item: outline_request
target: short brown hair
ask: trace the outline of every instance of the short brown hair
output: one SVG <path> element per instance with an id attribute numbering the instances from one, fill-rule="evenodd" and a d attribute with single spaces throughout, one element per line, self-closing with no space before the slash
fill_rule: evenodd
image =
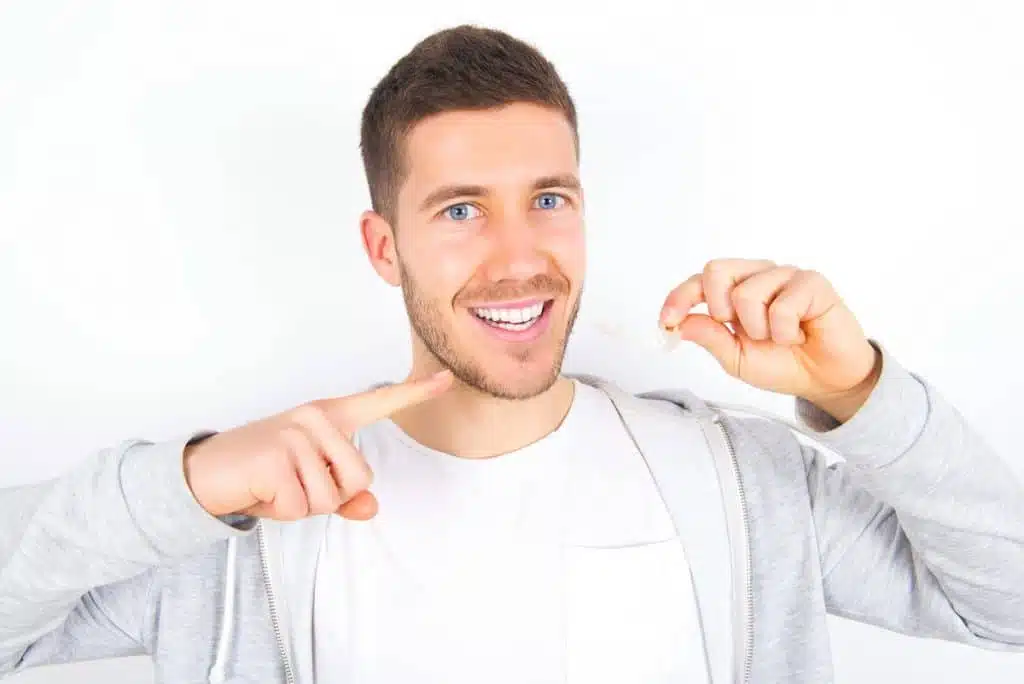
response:
<path id="1" fill-rule="evenodd" d="M 395 220 L 397 196 L 405 175 L 403 142 L 405 135 L 424 118 L 448 111 L 489 109 L 520 102 L 542 105 L 562 112 L 572 127 L 578 157 L 579 147 L 576 109 L 567 88 L 553 65 L 534 46 L 500 31 L 469 25 L 462 25 L 435 33 L 422 40 L 394 65 L 373 90 L 363 111 L 361 127 L 361 149 L 373 209 L 391 223 Z"/>

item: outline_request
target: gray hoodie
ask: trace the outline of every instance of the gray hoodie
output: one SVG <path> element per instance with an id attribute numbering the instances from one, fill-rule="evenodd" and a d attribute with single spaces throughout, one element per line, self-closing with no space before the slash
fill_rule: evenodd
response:
<path id="1" fill-rule="evenodd" d="M 931 384 L 907 370 L 878 344 L 884 358 L 880 382 L 858 414 L 841 426 L 807 403 L 797 400 L 797 424 L 778 418 L 738 417 L 683 390 L 632 397 L 598 381 L 613 397 L 671 511 L 697 569 L 694 577 L 713 682 L 829 682 L 832 678 L 826 615 L 832 613 L 910 635 L 955 641 L 993 650 L 1024 652 L 1024 486 Z M 181 453 L 192 437 L 168 444 L 134 440 L 96 454 L 62 477 L 32 486 L 0 490 L 0 677 L 39 665 L 139 654 L 153 657 L 157 682 L 312 682 L 315 635 L 311 633 L 311 586 L 323 516 L 285 524 L 239 516 L 212 517 L 196 503 L 184 478 Z M 700 526 L 685 518 L 686 506 L 704 506 Z M 724 593 L 714 586 L 714 575 L 729 577 Z"/>

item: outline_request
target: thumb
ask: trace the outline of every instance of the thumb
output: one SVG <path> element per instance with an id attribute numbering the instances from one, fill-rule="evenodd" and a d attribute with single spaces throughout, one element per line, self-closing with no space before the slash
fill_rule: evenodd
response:
<path id="1" fill-rule="evenodd" d="M 352 520 L 363 521 L 368 520 L 376 516 L 379 504 L 375 496 L 370 491 L 361 491 L 348 501 L 340 506 L 336 513 L 341 516 Z"/>
<path id="2" fill-rule="evenodd" d="M 676 331 L 682 339 L 690 340 L 707 350 L 730 375 L 738 375 L 738 362 L 741 349 L 736 337 L 727 326 L 704 314 L 690 314 L 676 327 Z"/>

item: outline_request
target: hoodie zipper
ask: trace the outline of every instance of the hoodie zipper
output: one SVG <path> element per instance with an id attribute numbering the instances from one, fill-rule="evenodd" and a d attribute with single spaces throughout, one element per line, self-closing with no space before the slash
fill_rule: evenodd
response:
<path id="1" fill-rule="evenodd" d="M 721 433 L 730 456 L 730 465 L 737 485 L 742 521 L 744 556 L 744 599 L 743 606 L 744 652 L 737 678 L 738 684 L 748 684 L 751 670 L 753 653 L 753 608 L 752 562 L 749 550 L 750 546 L 750 533 L 747 501 L 742 482 L 735 450 L 731 437 L 721 421 L 721 414 L 716 414 L 713 421 Z"/>
<path id="2" fill-rule="evenodd" d="M 294 672 L 282 632 L 276 599 L 273 588 L 269 566 L 267 545 L 262 522 L 257 524 L 257 534 L 260 552 L 261 566 L 265 589 L 268 599 L 271 620 L 281 659 L 284 667 L 287 684 L 295 684 Z"/>

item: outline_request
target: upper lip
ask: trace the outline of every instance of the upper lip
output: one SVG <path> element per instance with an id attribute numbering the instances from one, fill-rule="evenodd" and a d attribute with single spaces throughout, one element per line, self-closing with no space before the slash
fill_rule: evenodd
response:
<path id="1" fill-rule="evenodd" d="M 514 309 L 527 308 L 534 305 L 548 302 L 553 298 L 534 298 L 504 302 L 493 302 L 474 304 L 466 307 L 472 309 Z"/>

